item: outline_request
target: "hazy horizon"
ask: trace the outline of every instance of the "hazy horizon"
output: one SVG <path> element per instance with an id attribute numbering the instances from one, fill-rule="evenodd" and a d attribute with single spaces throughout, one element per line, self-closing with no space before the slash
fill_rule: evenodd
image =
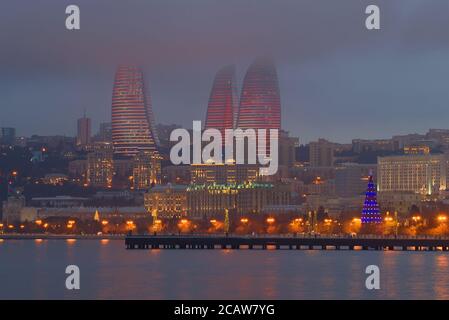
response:
<path id="1" fill-rule="evenodd" d="M 81 13 L 81 31 L 65 30 L 65 7 L 72 2 L 44 0 L 36 3 L 18 1 L 8 5 L 8 10 L 0 11 L 0 39 L 3 44 L 0 57 L 0 127 L 16 127 L 18 136 L 45 135 L 76 135 L 76 119 L 83 115 L 84 108 L 93 122 L 93 134 L 97 130 L 99 122 L 109 122 L 115 66 L 119 63 L 137 63 L 144 68 L 157 123 L 178 124 L 190 129 L 193 120 L 204 121 L 211 87 L 216 71 L 226 64 L 237 64 L 239 90 L 248 65 L 258 56 L 269 54 L 276 60 L 281 96 L 283 129 L 300 138 L 300 144 L 321 138 L 348 144 L 354 138 L 372 139 L 410 133 L 424 133 L 430 128 L 449 128 L 449 24 L 449 0 L 423 2 L 419 0 L 374 1 L 381 9 L 381 30 L 369 31 L 364 28 L 365 7 L 373 1 L 346 0 L 337 3 L 326 0 L 229 0 L 225 2 L 200 0 L 184 1 L 98 1 L 77 0 Z"/>

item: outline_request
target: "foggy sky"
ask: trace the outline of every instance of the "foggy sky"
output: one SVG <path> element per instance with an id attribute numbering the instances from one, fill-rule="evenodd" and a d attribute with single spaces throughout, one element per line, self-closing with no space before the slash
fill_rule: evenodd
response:
<path id="1" fill-rule="evenodd" d="M 340 142 L 349 142 L 353 138 L 384 138 L 392 135 L 417 132 L 424 133 L 429 128 L 449 128 L 449 0 L 227 0 L 223 1 L 205 0 L 101 0 L 43 1 L 15 0 L 3 5 L 0 11 L 0 126 L 16 126 L 18 135 L 45 134 L 75 135 L 76 119 L 82 115 L 84 108 L 93 120 L 95 132 L 100 122 L 110 121 L 110 110 L 114 70 L 117 63 L 134 63 L 144 66 L 151 95 L 156 122 L 175 123 L 191 128 L 192 120 L 204 120 L 214 73 L 224 65 L 235 63 L 238 69 L 238 81 L 240 88 L 247 67 L 255 57 L 269 54 L 276 59 L 281 95 L 283 128 L 300 137 L 302 143 L 321 137 Z M 368 4 L 378 4 L 381 9 L 381 31 L 369 31 L 364 28 L 365 9 Z M 76 3 L 81 9 L 81 31 L 65 30 L 65 7 Z"/>

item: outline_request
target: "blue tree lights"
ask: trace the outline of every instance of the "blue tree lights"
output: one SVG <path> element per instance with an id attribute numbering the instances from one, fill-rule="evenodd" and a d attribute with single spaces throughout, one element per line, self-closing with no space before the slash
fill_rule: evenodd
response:
<path id="1" fill-rule="evenodd" d="M 381 223 L 382 219 L 379 211 L 379 207 L 377 201 L 377 197 L 376 186 L 373 180 L 372 174 L 370 174 L 367 188 L 366 195 L 362 211 L 361 220 L 363 225 L 364 224 Z"/>

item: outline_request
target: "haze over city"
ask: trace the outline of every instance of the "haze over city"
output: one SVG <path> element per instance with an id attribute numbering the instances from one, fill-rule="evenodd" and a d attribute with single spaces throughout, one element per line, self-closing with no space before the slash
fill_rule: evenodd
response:
<path id="1" fill-rule="evenodd" d="M 69 32 L 64 27 L 64 9 L 68 2 L 64 1 L 56 5 L 51 0 L 34 3 L 14 3 L 0 13 L 0 38 L 2 42 L 0 82 L 1 126 L 17 127 L 17 135 L 48 134 L 76 135 L 75 120 L 82 115 L 84 108 L 93 120 L 94 132 L 100 122 L 109 121 L 114 73 L 117 64 L 124 61 L 143 65 L 152 99 L 156 122 L 180 124 L 190 129 L 192 120 L 204 120 L 209 95 L 215 73 L 224 65 L 237 63 L 237 82 L 241 89 L 244 73 L 255 56 L 270 54 L 276 60 L 282 104 L 282 127 L 300 138 L 301 143 L 323 137 L 339 142 L 348 142 L 354 138 L 381 138 L 412 132 L 424 133 L 430 127 L 447 128 L 449 97 L 448 82 L 449 70 L 449 1 L 408 1 L 406 6 L 388 1 L 378 1 L 381 11 L 382 30 L 369 33 L 364 27 L 364 10 L 369 1 L 343 1 L 332 3 L 325 1 L 230 1 L 224 3 L 205 1 L 171 1 L 135 2 L 131 7 L 116 1 L 76 1 L 81 9 L 81 31 Z"/>

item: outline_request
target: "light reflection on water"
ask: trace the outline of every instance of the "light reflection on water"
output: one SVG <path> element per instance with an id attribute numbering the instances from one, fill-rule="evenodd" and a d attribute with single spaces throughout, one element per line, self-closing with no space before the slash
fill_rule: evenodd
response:
<path id="1" fill-rule="evenodd" d="M 0 277 L 2 281 L 0 288 L 0 299 L 22 298 L 27 299 L 63 298 L 108 299 L 344 299 L 449 299 L 449 252 L 344 251 L 244 250 L 125 250 L 123 241 L 87 240 L 70 241 L 52 240 L 5 240 L 0 245 Z M 65 267 L 70 264 L 79 265 L 81 272 L 81 291 L 69 291 L 65 289 Z M 371 264 L 378 265 L 381 271 L 381 290 L 368 291 L 365 287 L 365 267 Z"/>

